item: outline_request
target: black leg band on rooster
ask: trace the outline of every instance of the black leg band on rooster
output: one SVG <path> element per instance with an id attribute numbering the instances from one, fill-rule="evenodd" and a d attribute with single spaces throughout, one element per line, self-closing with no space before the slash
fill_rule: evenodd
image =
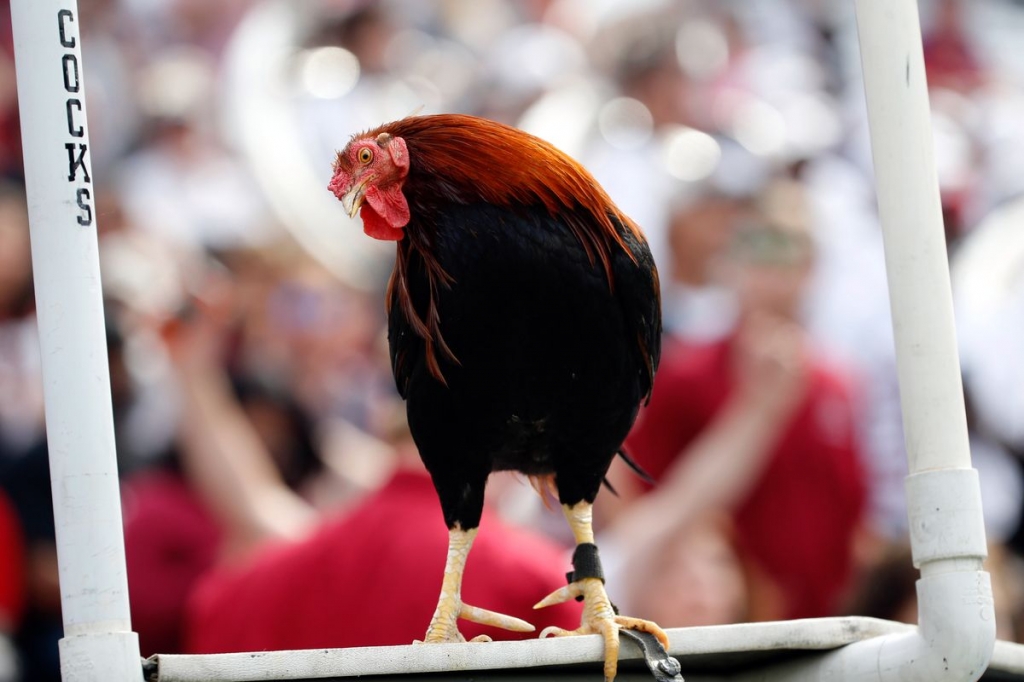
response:
<path id="1" fill-rule="evenodd" d="M 598 549 L 595 543 L 582 543 L 576 546 L 572 559 L 573 571 L 566 573 L 567 582 L 572 583 L 584 578 L 597 578 L 604 584 L 605 580 Z"/>
<path id="2" fill-rule="evenodd" d="M 585 578 L 595 578 L 604 583 L 605 579 L 597 545 L 593 543 L 581 543 L 576 546 L 572 559 L 573 571 L 566 573 L 567 582 L 571 584 Z M 612 602 L 612 609 L 617 616 L 619 612 L 618 607 Z M 584 601 L 583 595 L 579 595 L 574 598 L 578 602 Z"/>

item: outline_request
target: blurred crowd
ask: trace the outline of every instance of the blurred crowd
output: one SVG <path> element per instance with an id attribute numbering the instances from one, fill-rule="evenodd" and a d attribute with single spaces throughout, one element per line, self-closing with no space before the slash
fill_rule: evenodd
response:
<path id="1" fill-rule="evenodd" d="M 445 539 L 440 511 L 410 438 L 388 364 L 383 293 L 394 252 L 368 240 L 326 189 L 334 153 L 356 132 L 409 114 L 457 111 L 494 118 L 543 136 L 582 162 L 648 235 L 661 275 L 666 333 L 656 390 L 626 445 L 656 486 L 615 465 L 595 510 L 611 596 L 624 611 L 668 627 L 850 614 L 914 621 L 916 608 L 903 490 L 906 460 L 880 229 L 875 204 L 853 3 L 845 0 L 677 1 L 328 0 L 78 0 L 133 623 L 145 654 L 407 643 L 424 632 L 440 585 Z M 1000 638 L 1024 640 L 1024 67 L 1024 3 L 1010 0 L 920 0 L 926 62 L 974 462 L 981 478 Z M 9 13 L 2 1 L 0 38 L 0 682 L 57 680 L 61 616 Z M 528 608 L 563 580 L 571 539 L 561 517 L 516 476 L 494 475 L 489 485 L 487 516 L 467 571 L 467 601 L 543 624 L 578 625 L 575 605 L 539 618 Z"/>

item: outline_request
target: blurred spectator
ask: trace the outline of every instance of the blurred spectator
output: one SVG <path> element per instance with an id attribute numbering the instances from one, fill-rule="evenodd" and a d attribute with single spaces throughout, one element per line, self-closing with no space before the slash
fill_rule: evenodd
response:
<path id="1" fill-rule="evenodd" d="M 0 490 L 0 682 L 17 682 L 20 665 L 17 652 L 14 646 L 14 639 L 19 626 L 25 599 L 24 552 L 18 518 Z"/>
<path id="2" fill-rule="evenodd" d="M 408 644 L 422 638 L 436 604 L 446 533 L 434 489 L 408 436 L 400 446 L 402 464 L 388 483 L 345 516 L 323 522 L 306 540 L 271 544 L 245 564 L 225 568 L 207 577 L 191 602 L 189 649 L 197 653 L 328 647 Z M 549 625 L 573 628 L 579 624 L 580 606 L 573 602 L 534 612 L 531 605 L 564 584 L 564 575 L 557 569 L 565 560 L 565 550 L 534 534 L 504 525 L 490 510 L 485 510 L 481 533 L 471 552 L 462 591 L 466 602 L 527 620 L 540 629 Z M 463 621 L 459 628 L 467 639 L 483 633 L 503 639 L 525 635 L 498 631 Z"/>
<path id="3" fill-rule="evenodd" d="M 151 50 L 158 53 L 172 46 L 186 44 L 198 47 L 216 57 L 223 50 L 240 16 L 245 9 L 245 3 L 240 0 L 228 0 L 213 4 L 198 0 L 171 0 L 164 2 L 152 2 L 145 0 L 130 0 L 124 3 L 138 23 Z"/>
<path id="4" fill-rule="evenodd" d="M 935 24 L 930 32 L 924 35 L 924 56 L 929 88 L 946 88 L 965 92 L 969 92 L 982 83 L 985 77 L 984 71 L 964 29 L 966 3 L 961 0 L 938 0 Z"/>
<path id="5" fill-rule="evenodd" d="M 24 569 L 24 549 L 20 526 L 15 511 L 5 495 L 0 491 L 0 639 L 13 637 L 21 620 L 25 600 Z M 3 671 L 9 669 L 4 663 L 5 652 L 0 652 L 0 680 L 7 679 Z"/>
<path id="6" fill-rule="evenodd" d="M 44 441 L 39 443 L 0 469 L 0 491 L 6 494 L 16 512 L 24 542 L 24 561 L 20 564 L 25 580 L 24 612 L 15 634 L 15 641 L 20 653 L 23 679 L 41 682 L 61 682 L 57 644 L 62 635 L 61 602 L 55 541 L 55 528 L 50 491 L 48 454 Z"/>
<path id="7" fill-rule="evenodd" d="M 741 221 L 748 210 L 742 202 L 722 194 L 709 193 L 679 207 L 671 213 L 668 237 L 670 270 L 661 274 L 664 327 L 672 337 L 691 342 L 715 340 L 729 333 L 735 323 L 736 306 L 733 294 L 723 283 L 721 273 L 722 258 L 733 237 L 737 223 Z"/>
<path id="8" fill-rule="evenodd" d="M 879 556 L 869 571 L 865 572 L 856 589 L 849 598 L 846 610 L 852 615 L 856 615 L 916 624 L 917 614 L 916 581 L 920 575 L 913 565 L 909 543 L 894 543 Z"/>
<path id="9" fill-rule="evenodd" d="M 345 286 L 321 267 L 305 258 L 299 258 L 287 266 L 287 271 L 280 271 L 273 289 L 267 293 L 264 322 L 276 340 L 281 343 L 289 363 L 282 377 L 293 389 L 303 404 L 323 417 L 342 419 L 366 431 L 372 430 L 376 411 L 382 399 L 390 399 L 393 394 L 393 379 L 381 366 L 377 348 L 384 323 L 381 306 L 361 292 Z M 267 365 L 255 355 L 247 358 L 249 371 L 262 373 Z M 250 338 L 250 348 L 259 354 L 261 339 Z"/>
<path id="10" fill-rule="evenodd" d="M 324 469 L 291 402 L 252 384 L 233 395 L 220 362 L 228 338 L 224 302 L 215 295 L 200 300 L 191 316 L 176 322 L 169 339 L 183 394 L 183 420 L 179 443 L 181 465 L 199 497 L 184 493 L 179 482 L 167 490 L 176 505 L 150 504 L 150 522 L 129 533 L 129 546 L 137 536 L 139 548 L 132 556 L 149 555 L 147 574 L 140 572 L 134 584 L 144 585 L 138 598 L 164 590 L 163 599 L 149 603 L 172 605 L 165 592 L 177 584 L 174 614 L 179 614 L 184 595 L 197 578 L 218 588 L 203 587 L 202 598 L 214 600 L 185 635 L 201 650 L 272 647 L 399 643 L 410 628 L 424 627 L 409 615 L 408 602 L 394 598 L 394 576 L 376 572 L 384 559 L 377 555 L 348 566 L 355 571 L 359 565 L 381 579 L 373 583 L 367 576 L 346 580 L 335 561 L 310 561 L 338 548 L 338 561 L 354 559 L 366 543 L 365 553 L 427 551 L 437 538 L 436 550 L 444 552 L 444 526 L 425 511 L 439 511 L 433 489 L 424 472 L 399 474 L 378 493 L 349 513 L 340 515 L 336 502 L 331 513 L 338 520 L 321 524 L 312 501 L 296 495 Z M 507 570 L 538 599 L 556 587 L 562 576 L 554 570 L 561 550 L 496 526 L 479 554 L 490 562 L 510 561 Z M 321 617 L 325 583 L 376 597 L 360 606 L 355 594 L 339 598 L 361 622 L 373 622 L 374 609 L 396 609 L 406 617 L 379 620 L 380 628 L 329 628 Z M 402 595 L 432 607 L 437 585 L 410 576 Z M 248 607 L 224 610 L 222 599 L 235 602 L 234 590 L 244 590 Z M 215 555 L 224 565 L 209 578 L 201 578 Z M 301 581 L 281 581 L 280 576 L 296 569 L 307 578 Z M 525 616 L 533 601 L 518 599 L 515 612 Z M 499 543 L 507 554 L 513 546 L 518 559 L 497 559 Z M 481 583 L 497 589 L 485 567 Z M 406 562 L 418 577 L 422 560 Z M 145 524 L 146 517 L 134 514 L 128 524 Z M 359 640 L 338 639 L 343 632 L 358 633 Z M 390 534 L 404 538 L 375 545 Z M 313 570 L 326 570 L 323 580 L 313 578 Z M 153 565 L 152 555 L 163 557 L 164 566 Z M 575 607 L 553 611 L 554 615 L 567 611 L 578 617 Z M 161 552 L 152 552 L 154 541 L 165 546 Z M 357 530 L 373 528 L 361 541 Z M 166 562 L 177 555 L 179 570 Z M 221 537 L 211 533 L 211 516 Z M 538 572 L 542 565 L 551 573 L 547 578 Z M 544 621 L 568 624 L 568 618 Z M 343 626 L 343 621 L 331 616 L 330 621 Z M 414 538 L 424 544 L 416 551 Z M 149 495 L 155 489 L 150 478 Z"/>
<path id="11" fill-rule="evenodd" d="M 123 3 L 112 0 L 83 0 L 79 5 L 78 17 L 83 69 L 87 76 L 86 104 L 90 140 L 89 153 L 94 178 L 109 178 L 137 141 L 141 119 L 139 87 L 145 83 L 139 79 L 137 71 L 144 63 L 143 57 L 145 44 L 141 29 Z"/>
<path id="12" fill-rule="evenodd" d="M 43 408 L 38 339 L 34 315 L 28 221 L 23 187 L 9 182 L 0 184 L 0 471 L 4 460 L 20 455 L 41 436 L 43 424 Z"/>
<path id="13" fill-rule="evenodd" d="M 623 602 L 629 604 L 629 612 L 640 614 L 666 628 L 717 625 L 747 621 L 754 615 L 751 609 L 751 592 L 763 594 L 762 590 L 751 586 L 754 577 L 748 574 L 755 566 L 745 566 L 728 519 L 710 515 L 678 530 L 646 555 L 642 565 L 633 564 L 635 573 L 629 576 Z"/>
<path id="14" fill-rule="evenodd" d="M 671 200 L 681 192 L 680 182 L 670 172 L 664 159 L 667 153 L 667 139 L 691 121 L 691 82 L 676 58 L 672 14 L 647 14 L 606 27 L 601 57 L 619 87 L 619 97 L 598 105 L 602 108 L 595 112 L 597 134 L 582 155 L 585 163 L 620 208 L 644 229 L 656 263 L 661 270 L 668 270 L 668 236 Z"/>
<path id="15" fill-rule="evenodd" d="M 60 636 L 59 605 L 49 477 L 46 449 L 41 443 L 43 435 L 43 408 L 38 337 L 34 316 L 28 222 L 23 187 L 11 181 L 0 184 L 0 525 L 3 583 L 0 632 L 12 636 L 21 656 L 20 673 L 24 678 L 46 682 L 57 678 L 56 640 Z M 0 680 L 10 674 L 0 662 Z"/>
<path id="16" fill-rule="evenodd" d="M 855 570 L 854 544 L 862 528 L 866 483 L 854 426 L 854 394 L 846 376 L 816 356 L 795 321 L 813 257 L 801 190 L 790 181 L 774 183 L 762 198 L 756 221 L 739 229 L 734 242 L 731 278 L 740 304 L 739 330 L 724 341 L 700 345 L 675 345 L 666 349 L 650 405 L 643 411 L 626 444 L 639 462 L 660 484 L 650 501 L 641 499 L 608 526 L 616 551 L 628 554 L 625 563 L 653 547 L 652 538 L 622 529 L 642 527 L 652 518 L 650 536 L 670 537 L 668 528 L 684 527 L 708 511 L 723 510 L 735 520 L 737 541 L 742 553 L 769 579 L 765 590 L 751 594 L 752 618 L 796 618 L 834 614 Z"/>
<path id="17" fill-rule="evenodd" d="M 18 114 L 15 69 L 13 58 L 13 38 L 10 14 L 10 0 L 3 0 L 0 4 L 0 175 L 5 177 L 18 174 L 21 168 L 21 151 L 20 122 Z"/>
<path id="18" fill-rule="evenodd" d="M 124 485 L 126 545 L 133 618 L 144 653 L 181 651 L 186 633 L 182 631 L 185 600 L 200 577 L 222 560 L 247 556 L 268 540 L 299 535 L 312 519 L 314 508 L 298 494 L 326 476 L 311 418 L 285 386 L 276 386 L 259 377 L 240 374 L 230 377 L 224 367 L 232 336 L 233 313 L 228 281 L 219 274 L 208 277 L 202 296 L 185 307 L 176 318 L 165 322 L 162 330 L 169 346 L 181 399 L 179 425 L 160 466 L 130 477 Z M 347 498 L 334 489 L 333 494 L 318 494 L 335 505 Z"/>
<path id="19" fill-rule="evenodd" d="M 130 221 L 144 229 L 154 231 L 165 239 L 191 246 L 222 248 L 257 242 L 267 234 L 262 217 L 264 208 L 248 177 L 235 160 L 225 154 L 216 140 L 201 133 L 193 122 L 185 118 L 165 118 L 154 123 L 152 143 L 121 162 L 119 188 Z"/>
<path id="20" fill-rule="evenodd" d="M 175 653 L 183 651 L 184 602 L 197 580 L 215 564 L 219 555 L 222 534 L 216 520 L 177 470 L 172 468 L 158 467 L 131 477 L 125 484 L 122 491 L 127 569 L 133 629 L 138 633 L 142 655 L 147 656 L 157 653 Z"/>
<path id="21" fill-rule="evenodd" d="M 147 115 L 145 144 L 119 162 L 115 179 L 124 209 L 130 221 L 141 229 L 155 232 L 167 241 L 194 247 L 222 248 L 261 243 L 274 233 L 270 222 L 264 218 L 266 208 L 246 168 L 230 154 L 214 131 L 215 113 L 211 96 L 215 88 L 215 63 L 209 54 L 195 48 L 180 47 L 161 52 L 140 76 L 145 80 L 138 98 Z"/>
<path id="22" fill-rule="evenodd" d="M 814 268 L 804 296 L 801 314 L 816 350 L 853 369 L 859 379 L 860 392 L 855 416 L 858 439 L 862 444 L 869 483 L 866 519 L 873 533 L 889 540 L 903 541 L 908 533 L 904 488 L 907 465 L 897 378 L 895 350 L 881 230 L 871 188 L 849 160 L 832 153 L 807 161 L 798 174 L 807 192 L 815 249 Z"/>

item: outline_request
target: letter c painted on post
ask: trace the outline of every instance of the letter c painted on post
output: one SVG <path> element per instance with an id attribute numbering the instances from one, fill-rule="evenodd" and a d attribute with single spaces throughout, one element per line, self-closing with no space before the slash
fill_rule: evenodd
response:
<path id="1" fill-rule="evenodd" d="M 68 36 L 66 29 L 67 23 L 74 20 L 74 15 L 69 9 L 63 9 L 58 12 L 58 21 L 60 40 L 62 46 L 68 48 L 74 48 L 77 43 L 76 38 Z"/>

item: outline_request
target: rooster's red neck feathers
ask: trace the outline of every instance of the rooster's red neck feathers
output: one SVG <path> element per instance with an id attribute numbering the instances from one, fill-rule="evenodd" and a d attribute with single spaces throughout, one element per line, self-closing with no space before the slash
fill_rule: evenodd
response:
<path id="1" fill-rule="evenodd" d="M 611 218 L 611 214 L 639 238 L 639 230 L 631 220 L 620 212 L 602 188 L 581 165 L 546 141 L 509 126 L 469 116 L 447 114 L 407 118 L 387 124 L 356 137 L 355 141 L 386 136 L 404 141 L 412 171 L 402 184 L 405 195 L 424 194 L 461 203 L 483 202 L 508 208 L 541 204 L 552 214 L 560 213 L 569 216 L 575 211 L 589 212 L 601 233 L 595 234 L 591 223 L 569 221 L 570 227 L 583 244 L 591 258 L 598 258 L 608 271 L 609 248 L 614 244 L 628 251 Z"/>

